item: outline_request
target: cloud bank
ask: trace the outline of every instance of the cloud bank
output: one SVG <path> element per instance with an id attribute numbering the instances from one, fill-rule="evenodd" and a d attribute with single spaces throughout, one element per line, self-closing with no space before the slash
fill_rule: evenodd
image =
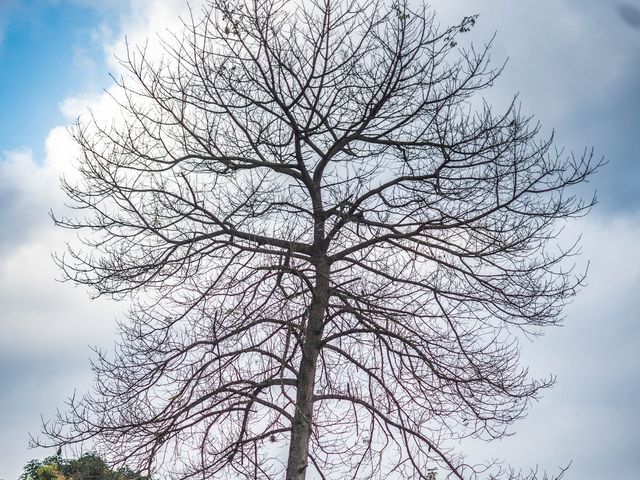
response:
<path id="1" fill-rule="evenodd" d="M 640 436 L 631 426 L 635 424 L 635 400 L 640 393 L 640 360 L 633 354 L 640 339 L 635 298 L 640 290 L 640 221 L 636 174 L 640 172 L 635 152 L 637 114 L 630 111 L 640 105 L 640 52 L 637 31 L 624 26 L 615 7 L 604 2 L 566 0 L 551 2 L 488 0 L 484 2 L 435 0 L 432 4 L 445 24 L 481 10 L 480 25 L 472 35 L 474 42 L 486 41 L 498 30 L 492 54 L 498 64 L 511 57 L 505 73 L 487 97 L 491 103 L 504 104 L 519 90 L 525 110 L 537 114 L 547 130 L 556 125 L 560 140 L 576 150 L 591 144 L 610 154 L 611 164 L 598 181 L 603 202 L 591 216 L 570 228 L 583 234 L 585 257 L 591 259 L 589 285 L 567 311 L 566 327 L 550 331 L 546 337 L 525 347 L 524 357 L 536 374 L 558 373 L 559 384 L 532 408 L 529 418 L 512 429 L 519 434 L 496 444 L 472 446 L 470 456 L 503 458 L 526 467 L 538 464 L 551 468 L 574 461 L 566 480 L 635 479 L 640 468 L 636 453 L 640 447 Z M 0 153 L 0 451 L 0 478 L 14 479 L 29 458 L 52 452 L 26 451 L 27 431 L 38 432 L 39 414 L 50 415 L 77 386 L 80 392 L 90 383 L 88 343 L 109 347 L 122 306 L 102 301 L 90 302 L 85 292 L 54 280 L 58 275 L 50 257 L 52 249 L 61 250 L 74 233 L 56 230 L 47 215 L 50 208 L 59 209 L 63 201 L 57 187 L 60 174 L 71 173 L 75 147 L 63 125 L 52 130 L 46 140 L 46 158 L 36 158 L 29 148 Z M 178 15 L 189 12 L 182 0 L 112 0 L 111 7 L 119 12 L 116 25 L 104 26 L 103 48 L 113 74 L 118 75 L 121 67 L 113 58 L 125 54 L 126 43 L 137 45 L 179 25 Z M 92 92 L 60 100 L 61 109 L 70 119 L 91 110 L 106 119 L 113 113 L 106 93 Z M 92 61 L 79 53 L 79 61 Z"/>

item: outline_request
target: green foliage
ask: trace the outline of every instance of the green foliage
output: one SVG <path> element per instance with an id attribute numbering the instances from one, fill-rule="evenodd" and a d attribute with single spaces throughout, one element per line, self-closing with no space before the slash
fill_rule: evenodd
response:
<path id="1" fill-rule="evenodd" d="M 23 473 L 20 475 L 19 480 L 52 480 L 57 478 L 57 470 L 60 459 L 58 456 L 51 456 L 41 460 L 32 459 L 28 462 L 23 469 Z"/>
<path id="2" fill-rule="evenodd" d="M 41 460 L 31 460 L 25 466 L 18 480 L 149 480 L 148 478 L 126 467 L 113 470 L 97 455 L 93 453 L 85 453 L 80 458 L 70 460 L 61 458 L 60 456 L 51 456 Z"/>

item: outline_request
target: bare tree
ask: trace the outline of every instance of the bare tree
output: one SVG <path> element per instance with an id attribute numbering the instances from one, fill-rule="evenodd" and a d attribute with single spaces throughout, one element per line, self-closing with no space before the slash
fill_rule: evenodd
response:
<path id="1" fill-rule="evenodd" d="M 560 321 L 563 307 L 583 280 L 565 262 L 577 251 L 576 246 L 561 250 L 553 242 L 566 219 L 584 214 L 593 203 L 566 193 L 566 188 L 582 182 L 598 167 L 588 152 L 579 158 L 553 151 L 551 139 L 539 139 L 539 127 L 514 104 L 497 114 L 479 96 L 501 72 L 489 65 L 488 48 L 458 47 L 456 39 L 476 23 L 473 16 L 450 28 L 439 27 L 427 7 L 411 7 L 405 1 L 317 0 L 298 3 L 286 0 L 215 0 L 186 22 L 183 34 L 164 41 L 164 61 L 155 63 L 144 48 L 128 50 L 118 103 L 124 119 L 108 127 L 97 121 L 79 124 L 74 133 L 82 152 L 79 181 L 62 183 L 78 215 L 55 219 L 60 226 L 78 230 L 89 249 L 72 249 L 57 259 L 67 277 L 99 294 L 131 299 L 132 306 L 114 354 L 100 354 L 95 363 L 96 389 L 82 398 L 70 399 L 69 410 L 44 428 L 53 445 L 95 442 L 109 458 L 139 467 L 170 469 L 176 478 L 313 478 L 433 478 L 436 468 L 444 478 L 516 477 L 494 465 L 470 465 L 454 447 L 460 438 L 499 439 L 552 379 L 533 380 L 519 363 L 518 338 Z"/>

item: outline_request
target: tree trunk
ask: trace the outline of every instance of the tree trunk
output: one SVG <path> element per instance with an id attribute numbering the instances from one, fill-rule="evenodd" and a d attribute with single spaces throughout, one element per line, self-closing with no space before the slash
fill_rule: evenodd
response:
<path id="1" fill-rule="evenodd" d="M 313 299 L 309 311 L 309 316 L 306 329 L 298 378 L 296 404 L 292 427 L 287 467 L 286 480 L 305 480 L 308 463 L 309 443 L 312 429 L 313 413 L 313 399 L 317 360 L 320 349 L 324 318 L 329 296 L 329 266 L 323 259 L 316 267 L 316 282 Z"/>

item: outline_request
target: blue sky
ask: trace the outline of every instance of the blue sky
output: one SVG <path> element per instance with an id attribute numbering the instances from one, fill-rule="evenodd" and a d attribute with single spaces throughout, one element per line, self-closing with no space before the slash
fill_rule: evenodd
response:
<path id="1" fill-rule="evenodd" d="M 58 106 L 62 99 L 82 91 L 91 91 L 108 84 L 107 71 L 100 41 L 101 34 L 108 23 L 107 10 L 69 1 L 35 0 L 4 0 L 0 5 L 2 35 L 0 47 L 0 89 L 2 96 L 0 123 L 0 144 L 4 150 L 28 146 L 42 154 L 44 139 L 50 129 L 66 122 Z"/>
<path id="2" fill-rule="evenodd" d="M 510 58 L 504 74 L 487 96 L 491 104 L 505 103 L 518 91 L 525 111 L 535 115 L 549 134 L 555 128 L 558 144 L 578 153 L 591 146 L 610 162 L 584 191 L 597 190 L 600 203 L 587 219 L 567 227 L 571 234 L 582 234 L 585 256 L 591 261 L 589 284 L 567 311 L 566 323 L 532 345 L 525 345 L 524 357 L 536 374 L 558 373 L 559 384 L 531 409 L 530 417 L 513 428 L 518 435 L 496 444 L 470 446 L 470 455 L 505 457 L 517 465 L 555 467 L 574 460 L 565 480 L 640 479 L 640 436 L 636 411 L 640 390 L 640 327 L 636 304 L 640 294 L 640 188 L 640 31 L 632 13 L 640 10 L 640 0 L 620 2 L 594 0 L 432 0 L 443 23 L 455 22 L 465 15 L 482 14 L 472 37 L 479 43 L 497 33 L 492 55 L 497 64 Z M 27 450 L 28 432 L 37 433 L 41 414 L 51 415 L 76 388 L 81 392 L 90 381 L 88 344 L 108 348 L 115 331 L 114 321 L 124 307 L 104 301 L 89 302 L 85 291 L 53 281 L 57 274 L 49 257 L 52 250 L 61 248 L 66 236 L 52 227 L 46 212 L 63 201 L 56 185 L 59 174 L 69 171 L 73 150 L 64 127 L 88 106 L 98 113 L 104 110 L 103 89 L 113 87 L 108 72 L 118 74 L 112 54 L 122 51 L 124 34 L 135 44 L 173 24 L 184 7 L 182 0 L 0 0 L 0 479 L 14 480 L 28 459 L 53 453 Z"/>

